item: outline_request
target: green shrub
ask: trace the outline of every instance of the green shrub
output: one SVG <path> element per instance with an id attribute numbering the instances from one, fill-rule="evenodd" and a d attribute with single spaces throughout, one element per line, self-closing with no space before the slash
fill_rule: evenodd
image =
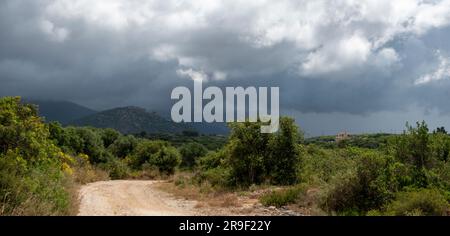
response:
<path id="1" fill-rule="evenodd" d="M 449 205 L 445 198 L 438 190 L 432 189 L 418 189 L 420 190 L 405 192 L 399 192 L 395 200 L 387 206 L 386 212 L 388 215 L 405 216 L 421 215 L 426 216 L 442 216 L 447 215 Z"/>
<path id="2" fill-rule="evenodd" d="M 354 150 L 349 148 L 343 149 L 324 149 L 317 146 L 313 144 L 303 147 L 302 160 L 302 167 L 300 170 L 300 174 L 299 179 L 303 182 L 311 183 L 317 185 L 323 185 L 331 181 L 334 177 L 340 173 L 350 170 L 355 167 L 355 156 L 360 154 L 355 154 Z"/>
<path id="3" fill-rule="evenodd" d="M 160 141 L 156 141 L 142 140 L 137 144 L 135 149 L 133 153 L 129 159 L 129 163 L 132 167 L 136 169 L 140 169 L 144 163 L 148 162 L 152 156 L 164 147 L 170 144 L 166 143 L 168 142 Z"/>
<path id="4" fill-rule="evenodd" d="M 202 157 L 206 155 L 208 151 L 203 145 L 195 142 L 190 142 L 192 143 L 183 144 L 185 145 L 181 146 L 179 150 L 182 158 L 182 166 L 190 168 L 194 166 L 197 158 L 198 158 Z"/>
<path id="5" fill-rule="evenodd" d="M 70 183 L 68 176 L 71 171 L 66 162 L 66 157 L 50 138 L 50 134 L 48 128 L 37 115 L 37 111 L 34 106 L 21 103 L 20 98 L 5 97 L 0 99 L 0 215 L 56 215 L 67 214 L 71 205 L 70 199 L 70 194 L 68 186 Z"/>
<path id="6" fill-rule="evenodd" d="M 370 152 L 362 155 L 357 161 L 355 170 L 344 173 L 335 179 L 330 186 L 323 203 L 322 207 L 330 213 L 347 214 L 366 214 L 369 210 L 378 209 L 391 199 L 398 186 L 395 174 L 391 173 L 391 163 L 389 158 L 375 152 Z"/>
<path id="7" fill-rule="evenodd" d="M 230 171 L 228 168 L 220 167 L 216 167 L 218 168 L 208 169 L 201 173 L 200 178 L 197 174 L 197 180 L 201 180 L 197 182 L 208 182 L 214 187 L 225 187 L 230 186 Z"/>
<path id="8" fill-rule="evenodd" d="M 303 186 L 297 186 L 284 189 L 270 192 L 261 196 L 260 201 L 264 206 L 274 206 L 279 207 L 294 203 L 299 200 L 300 197 L 306 194 L 306 188 Z"/>
<path id="9" fill-rule="evenodd" d="M 227 154 L 225 150 L 226 149 L 222 149 L 216 152 L 212 151 L 207 153 L 205 156 L 200 158 L 196 160 L 196 164 L 198 168 L 202 171 L 207 171 L 205 170 L 216 168 L 220 166 L 225 166 L 226 164 L 225 163 L 227 158 Z"/>
<path id="10" fill-rule="evenodd" d="M 175 172 L 175 168 L 178 167 L 181 162 L 181 158 L 179 153 L 177 149 L 171 146 L 163 146 L 162 148 L 155 153 L 151 155 L 147 162 L 147 163 L 151 165 L 156 166 L 161 173 L 169 174 L 173 174 Z"/>
<path id="11" fill-rule="evenodd" d="M 321 203 L 322 208 L 329 213 L 345 214 L 345 212 L 351 212 L 358 211 L 359 213 L 358 204 L 359 204 L 355 198 L 358 190 L 357 181 L 355 174 L 351 172 L 347 173 L 343 173 L 337 176 L 331 181 L 330 185 L 327 190 L 324 198 Z"/>
<path id="12" fill-rule="evenodd" d="M 82 141 L 82 145 L 81 149 L 76 153 L 82 153 L 88 155 L 92 164 L 105 163 L 108 159 L 108 152 L 106 152 L 101 135 L 94 130 L 95 129 L 84 127 L 76 128 L 76 133 Z"/>
<path id="13" fill-rule="evenodd" d="M 103 145 L 106 149 L 107 148 L 113 143 L 120 137 L 121 137 L 121 133 L 113 129 L 109 128 L 104 128 L 106 129 L 99 129 L 99 131 L 101 138 L 103 142 Z"/>
<path id="14" fill-rule="evenodd" d="M 137 147 L 138 141 L 135 137 L 131 135 L 126 135 L 128 136 L 121 136 L 114 141 L 108 148 L 108 151 L 115 156 L 119 158 L 124 158 L 132 154 L 136 147 Z"/>
<path id="15" fill-rule="evenodd" d="M 440 155 L 441 150 L 436 150 L 441 148 L 439 148 L 432 150 L 432 144 L 429 133 L 429 130 L 426 123 L 423 120 L 421 123 L 417 122 L 415 128 L 407 123 L 406 126 L 407 130 L 402 134 L 391 139 L 389 145 L 389 149 L 397 161 L 414 167 L 412 179 L 414 181 L 412 184 L 418 187 L 427 187 L 428 183 L 426 176 L 425 170 L 431 168 L 434 162 L 433 151 L 438 155 Z"/>
<path id="16" fill-rule="evenodd" d="M 100 165 L 100 167 L 108 172 L 111 179 L 122 179 L 126 178 L 130 176 L 130 169 L 126 163 L 122 160 L 115 158 L 111 158 L 105 163 Z"/>
<path id="17" fill-rule="evenodd" d="M 168 143 L 163 141 L 153 141 L 145 140 L 140 142 L 139 142 L 134 152 L 129 161 L 132 167 L 136 169 L 142 169 L 142 167 L 145 163 L 151 166 L 157 167 L 159 172 L 163 174 L 173 174 L 176 167 L 178 167 L 181 162 L 181 157 L 177 149 L 172 146 Z"/>

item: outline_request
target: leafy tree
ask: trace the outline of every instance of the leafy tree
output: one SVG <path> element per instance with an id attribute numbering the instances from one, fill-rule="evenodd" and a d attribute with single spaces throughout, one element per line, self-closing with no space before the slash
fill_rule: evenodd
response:
<path id="1" fill-rule="evenodd" d="M 114 157 L 109 157 L 111 158 L 108 158 L 107 162 L 100 164 L 101 167 L 109 172 L 109 177 L 112 179 L 121 179 L 125 178 L 129 176 L 130 170 L 127 164 L 122 160 L 118 159 Z"/>
<path id="2" fill-rule="evenodd" d="M 101 129 L 101 131 L 100 132 L 104 147 L 106 148 L 110 146 L 113 143 L 121 136 L 120 132 L 119 132 L 115 130 L 110 128 L 105 128 L 107 129 Z"/>
<path id="3" fill-rule="evenodd" d="M 427 185 L 426 169 L 430 169 L 433 161 L 430 142 L 429 131 L 426 124 L 423 120 L 421 123 L 417 122 L 415 127 L 411 126 L 407 123 L 407 130 L 403 134 L 399 136 L 394 139 L 394 143 L 390 145 L 394 155 L 397 160 L 408 165 L 411 165 L 414 169 L 414 174 L 413 178 L 415 183 L 418 187 L 426 187 Z"/>
<path id="4" fill-rule="evenodd" d="M 264 160 L 269 156 L 268 144 L 270 139 L 270 135 L 265 133 L 260 133 L 261 122 L 244 122 L 242 123 L 234 123 L 230 124 L 231 132 L 228 143 L 226 147 L 228 155 L 228 163 L 232 170 L 231 174 L 234 182 L 238 185 L 240 184 L 244 185 L 257 184 L 263 182 L 266 176 L 265 163 L 268 163 Z"/>
<path id="5" fill-rule="evenodd" d="M 276 184 L 292 184 L 297 182 L 298 178 L 300 163 L 300 154 L 298 145 L 299 139 L 299 135 L 298 128 L 292 118 L 281 117 L 280 122 L 280 129 L 278 133 L 272 136 L 269 143 L 269 158 L 266 159 L 265 167 L 267 174 L 271 176 L 272 182 Z"/>
<path id="6" fill-rule="evenodd" d="M 136 149 L 131 159 L 131 163 L 134 168 L 141 168 L 144 163 L 147 163 L 158 168 L 162 172 L 172 174 L 177 166 L 181 163 L 181 158 L 179 153 L 177 149 L 171 146 L 167 142 L 159 141 L 150 141 L 146 140 L 141 142 L 137 145 Z"/>
<path id="7" fill-rule="evenodd" d="M 132 167 L 137 169 L 139 168 L 150 159 L 152 155 L 156 153 L 160 150 L 165 146 L 169 144 L 168 143 L 163 141 L 156 141 L 142 140 L 142 141 L 138 143 L 134 151 L 130 161 L 132 166 Z"/>
<path id="8" fill-rule="evenodd" d="M 131 154 L 134 150 L 136 147 L 138 143 L 138 139 L 131 135 L 126 135 L 128 136 L 121 136 L 114 141 L 108 148 L 109 151 L 115 156 L 119 158 L 124 158 Z"/>
<path id="9" fill-rule="evenodd" d="M 297 182 L 300 163 L 298 144 L 300 137 L 298 128 L 294 123 L 294 119 L 283 117 L 280 120 L 280 129 L 278 133 L 272 134 L 261 133 L 260 129 L 262 122 L 247 122 L 230 124 L 231 132 L 226 148 L 228 156 L 228 163 L 231 167 L 233 180 L 236 184 L 244 184 L 242 185 L 256 184 L 267 181 L 277 184 L 291 184 Z"/>
<path id="10" fill-rule="evenodd" d="M 450 138 L 447 134 L 440 132 L 434 132 L 430 137 L 430 150 L 433 160 L 441 161 L 445 162 L 449 160 L 450 148 Z"/>
<path id="11" fill-rule="evenodd" d="M 168 174 L 172 174 L 175 172 L 175 168 L 181 163 L 181 158 L 179 153 L 177 149 L 171 146 L 163 146 L 162 148 L 152 155 L 150 157 L 148 161 L 146 162 L 151 165 L 156 166 L 160 172 Z"/>
<path id="12" fill-rule="evenodd" d="M 108 153 L 106 151 L 104 147 L 102 138 L 100 134 L 93 129 L 85 127 L 76 128 L 76 134 L 82 141 L 82 145 L 80 150 L 77 150 L 77 153 L 82 153 L 88 155 L 91 163 L 103 163 L 107 161 L 107 157 Z"/>
<path id="13" fill-rule="evenodd" d="M 66 137 L 65 130 L 59 122 L 50 122 L 48 125 L 48 127 L 50 135 L 50 139 L 54 140 L 59 147 L 64 146 L 67 142 Z"/>

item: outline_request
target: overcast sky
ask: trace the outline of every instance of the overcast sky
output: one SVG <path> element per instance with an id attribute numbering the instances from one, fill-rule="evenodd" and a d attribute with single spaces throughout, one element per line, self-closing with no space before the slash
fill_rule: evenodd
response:
<path id="1" fill-rule="evenodd" d="M 191 77 L 200 76 L 208 81 L 206 85 L 279 86 L 282 113 L 295 116 L 299 124 L 311 135 L 334 133 L 343 130 L 354 132 L 399 132 L 406 121 L 427 120 L 432 128 L 438 125 L 450 125 L 450 0 L 435 1 L 431 0 L 336 0 L 218 1 L 214 0 L 194 1 L 166 0 L 1 0 L 0 5 L 0 95 L 19 95 L 31 98 L 73 101 L 99 110 L 118 106 L 135 105 L 168 113 L 170 109 L 170 91 L 175 87 L 192 83 Z"/>

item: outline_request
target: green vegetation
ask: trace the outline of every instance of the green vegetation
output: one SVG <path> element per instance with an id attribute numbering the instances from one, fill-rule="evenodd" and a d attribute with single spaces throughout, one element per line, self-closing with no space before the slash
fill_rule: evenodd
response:
<path id="1" fill-rule="evenodd" d="M 422 215 L 429 216 L 443 216 L 447 214 L 448 206 L 449 208 L 448 202 L 438 190 L 432 189 L 420 189 L 415 191 L 401 192 L 398 195 L 395 201 L 394 201 L 388 205 L 386 211 L 387 215 L 414 216 L 418 216 Z"/>
<path id="2" fill-rule="evenodd" d="M 140 142 L 137 146 L 135 150 L 133 156 L 132 154 L 129 161 L 132 167 L 137 168 L 143 167 L 141 165 L 147 164 L 151 166 L 155 166 L 161 173 L 172 174 L 174 173 L 175 169 L 181 162 L 181 158 L 179 153 L 176 148 L 172 147 L 167 142 L 161 141 L 150 141 L 146 140 Z"/>
<path id="3" fill-rule="evenodd" d="M 375 134 L 369 134 L 351 135 L 348 140 L 345 140 L 345 146 L 360 147 L 360 148 L 375 149 L 381 148 L 385 146 L 390 138 L 394 136 L 394 134 L 379 133 Z M 324 148 L 334 148 L 339 146 L 335 141 L 335 136 L 321 136 L 309 138 L 304 141 L 304 144 L 308 145 L 312 144 L 317 145 Z"/>
<path id="4" fill-rule="evenodd" d="M 106 179 L 120 179 L 141 176 L 140 172 L 156 169 L 158 173 L 171 174 L 175 171 L 181 160 L 178 150 L 165 141 L 151 141 L 123 135 L 112 129 L 101 129 L 86 127 L 63 127 L 57 122 L 45 124 L 38 114 L 37 108 L 33 105 L 21 103 L 20 97 L 6 97 L 0 99 L 0 215 L 66 215 L 75 213 L 76 198 L 75 185 Z"/>
<path id="5" fill-rule="evenodd" d="M 149 112 L 142 108 L 129 106 L 131 107 L 126 107 L 116 108 L 96 113 L 83 117 L 69 123 L 78 126 L 89 126 L 101 128 L 112 128 L 124 134 L 135 134 L 143 131 L 149 133 L 182 133 L 183 131 L 193 129 L 190 126 L 182 123 L 176 123 L 153 112 Z"/>
<path id="6" fill-rule="evenodd" d="M 87 127 L 64 127 L 55 122 L 47 124 L 38 116 L 36 106 L 21 103 L 20 98 L 6 97 L 0 99 L 0 215 L 66 215 L 74 213 L 76 194 L 74 190 L 76 185 L 107 179 L 148 178 L 164 177 L 175 173 L 180 166 L 191 173 L 175 181 L 176 187 L 190 189 L 188 185 L 211 191 L 231 191 L 258 188 L 263 189 L 267 188 L 274 189 L 261 195 L 260 200 L 264 206 L 290 206 L 315 208 L 314 212 L 321 212 L 331 215 L 447 215 L 449 211 L 450 191 L 450 137 L 443 126 L 431 132 L 424 121 L 413 126 L 408 124 L 403 134 L 395 135 L 381 134 L 352 136 L 338 145 L 331 136 L 303 140 L 302 134 L 291 118 L 281 117 L 279 133 L 265 134 L 260 133 L 261 122 L 229 123 L 231 131 L 229 137 L 200 135 L 193 131 L 176 134 L 154 134 L 124 135 L 113 129 L 103 129 Z"/>
<path id="7" fill-rule="evenodd" d="M 20 104 L 20 98 L 4 98 L 0 100 L 0 215 L 33 215 L 35 214 L 44 215 L 67 214 L 70 208 L 70 199 L 69 192 L 66 188 L 68 184 L 67 172 L 70 172 L 68 165 L 71 161 L 49 138 L 50 134 L 47 128 L 38 116 L 35 107 L 31 105 Z"/>
<path id="8" fill-rule="evenodd" d="M 260 199 L 261 203 L 265 206 L 272 206 L 281 207 L 290 204 L 295 203 L 300 200 L 303 195 L 304 197 L 306 193 L 306 189 L 304 185 L 300 185 L 296 186 L 285 189 L 275 191 L 271 191 L 270 193 L 263 195 Z"/>
<path id="9" fill-rule="evenodd" d="M 261 122 L 253 122 L 234 123 L 230 124 L 231 132 L 228 142 L 222 149 L 216 152 L 212 152 L 197 161 L 199 169 L 197 178 L 201 180 L 206 179 L 211 179 L 215 180 L 220 179 L 224 183 L 231 186 L 249 186 L 253 184 L 269 183 L 274 184 L 291 184 L 296 183 L 298 179 L 300 159 L 300 153 L 297 144 L 299 135 L 293 119 L 283 117 L 280 121 L 280 132 L 273 134 L 264 134 L 260 132 Z"/>
<path id="10" fill-rule="evenodd" d="M 182 134 L 173 133 L 169 134 L 168 133 L 150 134 L 143 132 L 135 135 L 136 137 L 148 139 L 153 140 L 163 140 L 169 142 L 176 147 L 180 147 L 188 143 L 197 143 L 202 145 L 211 151 L 215 151 L 223 147 L 227 142 L 227 137 L 222 135 L 192 135 L 191 132 L 185 131 L 184 130 Z"/>
<path id="11" fill-rule="evenodd" d="M 260 123 L 242 123 L 230 124 L 231 132 L 228 142 L 222 149 L 208 154 L 197 161 L 196 183 L 208 182 L 212 187 L 243 188 L 256 184 L 288 186 L 264 195 L 259 198 L 263 205 L 283 206 L 288 205 L 316 207 L 318 212 L 323 212 L 333 215 L 447 215 L 450 196 L 450 165 L 448 156 L 450 151 L 450 138 L 441 128 L 437 131 L 430 133 L 425 122 L 417 123 L 414 127 L 407 124 L 405 132 L 400 135 L 378 135 L 366 136 L 370 141 L 363 145 L 359 142 L 351 141 L 339 146 L 333 141 L 329 140 L 329 146 L 319 142 L 303 141 L 292 119 L 282 117 L 279 132 L 275 134 L 263 134 L 259 132 Z M 365 144 L 378 142 L 375 146 Z"/>
<path id="12" fill-rule="evenodd" d="M 206 155 L 208 151 L 206 147 L 205 147 L 201 144 L 193 142 L 190 142 L 180 147 L 180 151 L 182 158 L 182 165 L 186 167 L 191 168 L 195 165 L 195 160 Z"/>

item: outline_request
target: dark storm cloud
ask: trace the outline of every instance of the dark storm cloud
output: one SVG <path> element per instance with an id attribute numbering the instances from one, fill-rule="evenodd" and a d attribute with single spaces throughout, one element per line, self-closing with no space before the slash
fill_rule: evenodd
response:
<path id="1" fill-rule="evenodd" d="M 204 75 L 208 81 L 206 85 L 231 86 L 280 86 L 281 108 L 287 111 L 322 114 L 335 113 L 362 115 L 383 112 L 403 112 L 413 106 L 417 109 L 435 109 L 442 113 L 449 113 L 450 85 L 450 49 L 447 43 L 450 39 L 450 5 L 449 1 L 422 2 L 418 1 L 301 1 L 254 1 L 173 1 L 115 0 L 109 1 L 65 0 L 49 1 L 4 0 L 0 4 L 0 95 L 18 95 L 41 99 L 70 100 L 99 109 L 125 105 L 137 105 L 167 112 L 170 107 L 170 92 L 174 87 L 191 85 L 192 81 L 178 72 L 190 70 Z"/>

